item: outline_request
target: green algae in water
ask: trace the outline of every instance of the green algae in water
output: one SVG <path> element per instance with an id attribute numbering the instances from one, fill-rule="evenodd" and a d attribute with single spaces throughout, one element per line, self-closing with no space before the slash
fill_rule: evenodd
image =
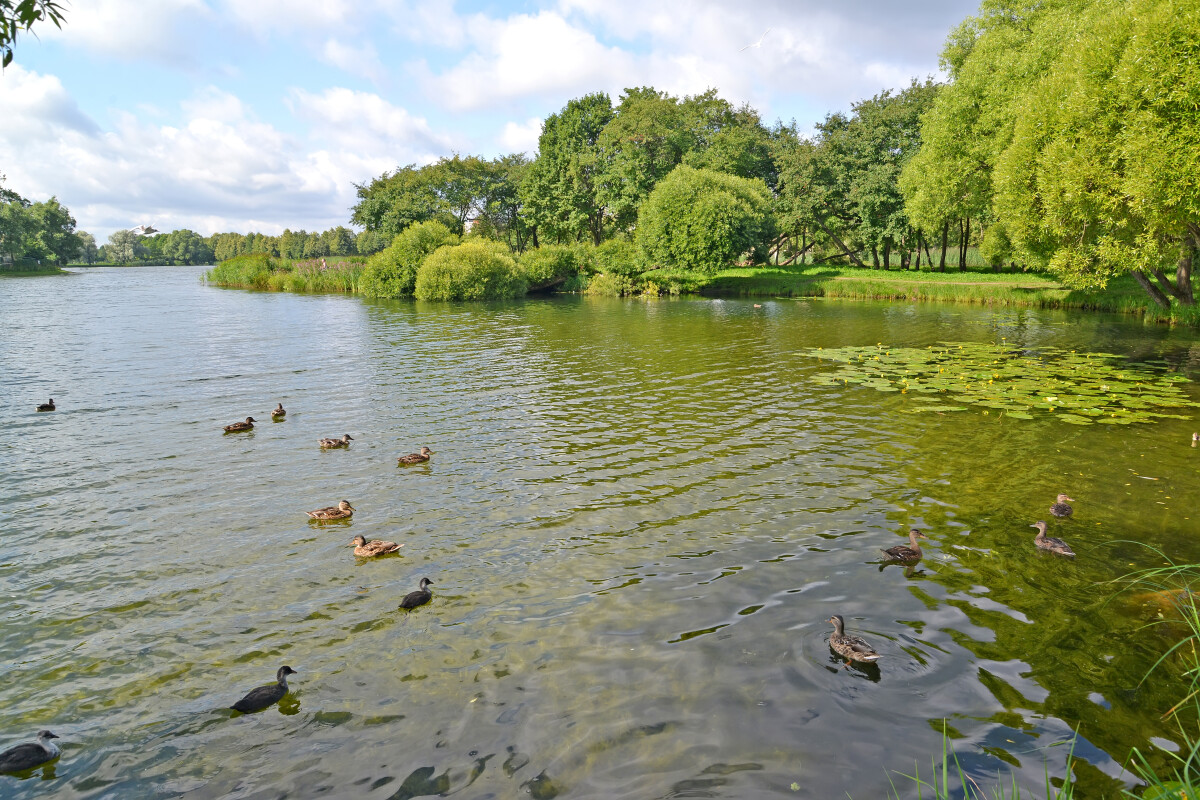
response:
<path id="1" fill-rule="evenodd" d="M 978 405 L 1016 419 L 1032 419 L 1035 413 L 1052 415 L 1065 423 L 1079 425 L 1098 423 L 1122 425 L 1165 418 L 1188 419 L 1185 415 L 1164 411 L 1190 407 L 1194 404 L 1180 386 L 1188 377 L 1128 365 L 1120 356 L 1043 347 L 1033 351 L 1004 344 L 948 343 L 922 349 L 883 346 L 807 350 L 804 355 L 841 364 L 839 369 L 812 377 L 812 383 L 828 386 L 860 385 L 880 391 L 919 395 L 912 398 L 922 403 L 906 410 L 910 413 L 959 411 Z"/>

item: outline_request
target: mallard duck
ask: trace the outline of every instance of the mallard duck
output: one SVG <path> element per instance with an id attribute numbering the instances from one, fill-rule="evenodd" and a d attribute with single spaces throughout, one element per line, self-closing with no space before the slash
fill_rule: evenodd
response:
<path id="1" fill-rule="evenodd" d="M 43 404 L 39 404 L 35 409 L 39 412 L 50 412 L 56 410 L 56 407 L 53 398 L 49 398 L 48 402 Z"/>
<path id="2" fill-rule="evenodd" d="M 929 538 L 916 528 L 909 530 L 909 545 L 899 545 L 881 550 L 889 559 L 907 563 L 915 563 L 922 558 L 922 551 L 917 541 L 918 538 L 925 539 Z"/>
<path id="3" fill-rule="evenodd" d="M 315 520 L 335 520 L 348 519 L 352 517 L 354 510 L 349 501 L 343 500 L 336 507 L 332 506 L 306 512 L 309 517 Z"/>
<path id="4" fill-rule="evenodd" d="M 251 430 L 255 421 L 252 417 L 247 417 L 244 422 L 236 422 L 224 427 L 224 432 L 238 432 Z"/>
<path id="5" fill-rule="evenodd" d="M 419 589 L 408 594 L 401 600 L 400 607 L 406 609 L 412 609 L 427 603 L 431 600 L 432 594 L 426 587 L 434 582 L 425 577 L 421 579 Z"/>
<path id="6" fill-rule="evenodd" d="M 285 696 L 289 690 L 286 676 L 297 673 L 292 667 L 284 665 L 277 670 L 277 683 L 256 687 L 229 708 L 242 713 L 251 713 L 263 710 L 277 702 Z"/>
<path id="7" fill-rule="evenodd" d="M 844 633 L 844 621 L 840 615 L 835 615 L 826 620 L 834 625 L 835 630 L 830 636 L 829 645 L 833 651 L 850 661 L 873 662 L 880 658 L 880 654 L 870 647 L 866 641 L 859 637 L 850 635 Z"/>
<path id="8" fill-rule="evenodd" d="M 59 756 L 61 750 L 52 740 L 60 737 L 48 730 L 42 730 L 37 733 L 36 743 L 24 743 L 16 745 L 0 753 L 0 773 L 14 773 L 31 769 L 49 761 Z"/>
<path id="9" fill-rule="evenodd" d="M 1067 503 L 1074 502 L 1073 498 L 1069 498 L 1066 494 L 1059 494 L 1054 504 L 1050 507 L 1050 511 L 1053 516 L 1062 518 L 1069 517 L 1073 514 L 1073 508 Z"/>
<path id="10" fill-rule="evenodd" d="M 1073 557 L 1076 555 L 1070 546 L 1066 544 L 1064 540 L 1058 538 L 1046 536 L 1047 524 L 1043 521 L 1038 521 L 1030 526 L 1037 528 L 1039 532 L 1035 538 L 1035 543 L 1038 548 L 1062 555 Z"/>
<path id="11" fill-rule="evenodd" d="M 420 453 L 412 453 L 398 458 L 398 465 L 408 465 L 422 463 L 428 461 L 433 453 L 428 447 L 421 447 Z"/>
<path id="12" fill-rule="evenodd" d="M 286 416 L 286 411 L 283 407 L 281 403 L 278 403 L 276 408 L 271 412 L 272 419 L 278 419 L 282 418 Z"/>
<path id="13" fill-rule="evenodd" d="M 352 437 L 348 434 L 345 434 L 341 439 L 329 438 L 325 438 L 319 439 L 320 448 L 339 448 L 348 447 L 350 441 L 352 441 Z"/>
<path id="14" fill-rule="evenodd" d="M 354 538 L 350 544 L 355 547 L 354 554 L 359 557 L 373 557 L 395 552 L 404 545 L 389 541 L 377 540 L 367 541 L 364 536 L 359 535 Z"/>

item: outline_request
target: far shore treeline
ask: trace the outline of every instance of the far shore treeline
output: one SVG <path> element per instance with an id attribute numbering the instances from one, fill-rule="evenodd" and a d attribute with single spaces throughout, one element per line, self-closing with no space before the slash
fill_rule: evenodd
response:
<path id="1" fill-rule="evenodd" d="M 359 184 L 349 224 L 321 233 L 199 235 L 183 230 L 146 238 L 119 231 L 99 255 L 117 263 L 158 258 L 167 263 L 224 262 L 208 276 L 216 283 L 274 289 L 351 291 L 375 297 L 494 298 L 555 289 L 617 295 L 691 291 L 743 269 L 769 275 L 882 270 L 1021 272 L 1021 280 L 1050 279 L 1057 288 L 1088 298 L 1079 305 L 1104 306 L 1104 296 L 1135 291 L 1159 313 L 1195 319 L 1191 271 L 1200 240 L 1200 4 L 1165 0 L 1061 0 L 1017 5 L 985 0 L 977 13 L 951 30 L 941 56 L 946 83 L 917 79 L 827 116 L 806 133 L 795 122 L 766 124 L 755 109 L 723 100 L 715 90 L 680 98 L 650 87 L 628 88 L 616 100 L 601 91 L 573 99 L 545 120 L 536 153 L 489 157 L 455 154 L 424 166 L 406 165 Z"/>

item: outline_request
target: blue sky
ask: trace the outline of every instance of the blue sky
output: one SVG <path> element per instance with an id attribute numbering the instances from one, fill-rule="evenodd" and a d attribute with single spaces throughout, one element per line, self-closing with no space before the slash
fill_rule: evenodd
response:
<path id="1" fill-rule="evenodd" d="M 17 41 L 16 60 L 0 77 L 0 170 L 8 187 L 35 201 L 56 195 L 101 244 L 113 230 L 149 223 L 160 229 L 279 233 L 284 228 L 318 230 L 347 222 L 355 186 L 401 164 L 425 163 L 452 152 L 492 155 L 535 150 L 541 120 L 580 94 L 603 90 L 616 99 L 624 87 L 648 85 L 683 96 L 713 88 L 735 103 L 750 102 L 768 120 L 795 120 L 804 130 L 831 111 L 938 71 L 937 55 L 949 29 L 976 9 L 976 2 L 944 0 L 907 4 L 878 0 L 739 0 L 546 0 L 542 2 L 393 2 L 385 0 L 72 0 L 63 31 L 43 27 Z"/>

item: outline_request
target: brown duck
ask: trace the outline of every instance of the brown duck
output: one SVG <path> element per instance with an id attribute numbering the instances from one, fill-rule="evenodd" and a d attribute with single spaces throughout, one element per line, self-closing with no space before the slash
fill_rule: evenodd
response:
<path id="1" fill-rule="evenodd" d="M 398 465 L 409 465 L 427 462 L 433 453 L 428 447 L 421 447 L 420 453 L 412 453 L 398 458 Z"/>
<path id="2" fill-rule="evenodd" d="M 844 630 L 844 621 L 840 615 L 835 615 L 826 620 L 834 625 L 835 631 L 830 635 L 829 645 L 833 651 L 847 659 L 847 664 L 851 661 L 866 662 L 873 662 L 882 657 L 866 641 L 859 637 L 846 634 Z"/>
<path id="3" fill-rule="evenodd" d="M 920 560 L 923 555 L 921 548 L 917 541 L 918 538 L 925 539 L 929 538 L 916 528 L 909 530 L 909 545 L 899 545 L 881 550 L 889 559 L 906 563 L 914 563 Z"/>
<path id="4" fill-rule="evenodd" d="M 253 429 L 255 420 L 251 417 L 247 417 L 244 422 L 236 422 L 224 427 L 224 432 L 235 432 L 248 431 Z"/>
<path id="5" fill-rule="evenodd" d="M 1037 528 L 1039 532 L 1035 538 L 1035 543 L 1038 548 L 1061 555 L 1072 557 L 1076 555 L 1072 548 L 1063 540 L 1059 538 L 1051 537 L 1046 537 L 1047 524 L 1043 521 L 1038 521 L 1030 526 Z"/>
<path id="6" fill-rule="evenodd" d="M 378 540 L 367 541 L 363 536 L 359 535 L 354 538 L 350 544 L 355 547 L 354 552 L 355 556 L 367 558 L 378 556 L 398 551 L 403 545 L 388 541 Z"/>
<path id="7" fill-rule="evenodd" d="M 334 448 L 339 448 L 348 447 L 349 442 L 353 440 L 349 434 L 345 434 L 341 439 L 329 438 L 325 438 L 319 439 L 320 447 L 325 449 Z"/>
<path id="8" fill-rule="evenodd" d="M 281 403 L 278 403 L 276 408 L 271 412 L 272 419 L 280 419 L 286 416 L 286 411 L 283 407 Z"/>
<path id="9" fill-rule="evenodd" d="M 348 519 L 352 517 L 354 510 L 349 501 L 343 500 L 336 506 L 332 506 L 306 512 L 311 519 L 318 520 L 335 520 Z"/>
<path id="10" fill-rule="evenodd" d="M 56 407 L 53 398 L 49 398 L 47 403 L 37 405 L 36 410 L 39 412 L 48 412 L 56 410 Z"/>
<path id="11" fill-rule="evenodd" d="M 1074 499 L 1069 497 L 1065 494 L 1058 494 L 1056 501 L 1050 508 L 1051 515 L 1062 518 L 1070 517 L 1073 513 L 1073 509 L 1068 503 L 1075 502 Z"/>

